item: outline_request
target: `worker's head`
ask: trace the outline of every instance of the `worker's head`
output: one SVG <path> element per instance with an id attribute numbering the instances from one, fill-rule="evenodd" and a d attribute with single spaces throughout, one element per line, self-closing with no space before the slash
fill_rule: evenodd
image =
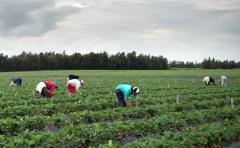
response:
<path id="1" fill-rule="evenodd" d="M 58 82 L 53 82 L 54 86 L 55 84 L 55 89 L 59 88 L 58 87 Z"/>
<path id="2" fill-rule="evenodd" d="M 83 85 L 85 84 L 84 80 L 79 80 L 82 86 Z"/>
<path id="3" fill-rule="evenodd" d="M 140 89 L 137 87 L 133 87 L 133 95 L 135 96 L 140 93 Z"/>

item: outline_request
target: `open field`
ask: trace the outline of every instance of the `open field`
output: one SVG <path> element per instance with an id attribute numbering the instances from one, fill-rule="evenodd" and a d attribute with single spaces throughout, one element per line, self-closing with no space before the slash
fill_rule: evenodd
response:
<path id="1" fill-rule="evenodd" d="M 0 73 L 0 147 L 70 147 L 74 148 L 79 147 L 190 147 L 215 147 L 229 146 L 239 140 L 240 136 L 240 69 L 233 70 L 176 70 L 154 71 L 56 71 L 22 72 Z M 115 99 L 114 90 L 117 85 L 123 83 L 128 83 L 134 86 L 139 86 L 141 94 L 139 95 L 140 107 L 131 109 L 121 108 L 117 108 Z M 56 95 L 49 100 L 40 98 L 39 96 L 33 96 L 33 92 L 37 83 L 46 79 L 59 82 L 59 89 L 54 92 Z M 65 87 L 66 79 L 68 74 L 75 74 L 79 75 L 81 79 L 85 80 L 85 86 L 81 88 L 81 93 L 74 97 L 67 97 Z M 9 87 L 10 79 L 16 76 L 20 76 L 23 80 L 23 86 L 19 88 L 13 87 Z M 216 86 L 212 86 L 207 87 L 203 85 L 202 78 L 208 75 L 212 76 L 216 81 Z M 229 78 L 228 87 L 220 87 L 218 80 L 221 75 L 225 75 Z M 231 97 L 234 101 L 234 105 L 231 107 Z M 179 95 L 179 102 L 175 101 Z"/>

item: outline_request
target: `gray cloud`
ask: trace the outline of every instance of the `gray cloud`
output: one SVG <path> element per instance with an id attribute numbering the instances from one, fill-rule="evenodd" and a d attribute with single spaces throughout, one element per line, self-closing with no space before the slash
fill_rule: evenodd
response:
<path id="1" fill-rule="evenodd" d="M 0 35 L 5 36 L 38 36 L 43 34 L 51 30 L 56 28 L 56 24 L 60 21 L 62 21 L 65 17 L 78 11 L 78 9 L 74 7 L 57 7 L 55 6 L 56 4 L 54 0 L 42 0 L 38 1 L 30 0 L 12 1 L 6 0 L 1 0 L 0 11 Z"/>
<path id="2" fill-rule="evenodd" d="M 3 52 L 9 54 L 19 52 L 15 49 L 28 49 L 28 51 L 38 52 L 41 49 L 52 49 L 57 52 L 61 52 L 65 49 L 67 53 L 78 52 L 86 53 L 92 51 L 107 51 L 110 53 L 115 53 L 119 51 L 130 51 L 135 50 L 139 53 L 143 53 L 155 55 L 161 54 L 167 57 L 171 60 L 196 60 L 201 61 L 204 57 L 213 56 L 220 59 L 231 59 L 240 60 L 239 53 L 240 55 L 240 0 L 224 0 L 220 1 L 214 0 L 147 0 L 81 0 L 45 0 L 36 2 L 28 0 L 22 3 L 15 1 L 13 2 L 5 0 L 5 5 L 0 5 L 0 22 L 2 38 L 0 36 L 0 43 L 3 48 L 11 50 Z M 10 6 L 18 8 L 9 13 L 6 13 Z M 77 9 L 81 9 L 81 13 L 76 13 Z M 44 34 L 44 36 L 37 36 Z"/>

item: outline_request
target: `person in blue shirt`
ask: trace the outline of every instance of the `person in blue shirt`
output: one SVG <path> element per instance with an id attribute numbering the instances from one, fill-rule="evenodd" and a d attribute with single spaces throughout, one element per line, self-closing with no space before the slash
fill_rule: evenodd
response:
<path id="1" fill-rule="evenodd" d="M 131 85 L 127 84 L 121 84 L 116 87 L 115 92 L 117 98 L 118 104 L 121 107 L 130 107 L 129 96 L 133 95 L 134 102 L 134 106 L 137 107 L 138 107 L 139 103 L 138 100 L 138 96 L 136 95 L 138 95 L 140 91 L 138 87 L 132 87 Z"/>

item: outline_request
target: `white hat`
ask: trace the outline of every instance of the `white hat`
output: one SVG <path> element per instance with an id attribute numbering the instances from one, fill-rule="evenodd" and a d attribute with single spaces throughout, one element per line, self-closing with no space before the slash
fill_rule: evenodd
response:
<path id="1" fill-rule="evenodd" d="M 137 95 L 140 91 L 141 90 L 137 87 L 133 87 L 133 90 Z"/>
<path id="2" fill-rule="evenodd" d="M 85 82 L 84 81 L 84 80 L 80 80 L 80 82 L 83 86 Z"/>

